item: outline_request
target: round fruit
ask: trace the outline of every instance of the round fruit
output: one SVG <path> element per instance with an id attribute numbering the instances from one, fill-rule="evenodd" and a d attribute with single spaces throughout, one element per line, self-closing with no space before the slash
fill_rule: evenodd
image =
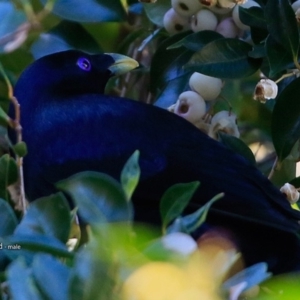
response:
<path id="1" fill-rule="evenodd" d="M 168 10 L 164 16 L 163 23 L 166 30 L 171 34 L 175 34 L 190 29 L 189 19 L 181 16 L 178 14 L 176 12 L 172 7 L 170 10 Z"/>
<path id="2" fill-rule="evenodd" d="M 175 11 L 180 15 L 185 17 L 189 17 L 193 15 L 199 11 L 202 7 L 202 5 L 196 0 L 172 0 L 171 3 L 172 6 Z"/>
<path id="3" fill-rule="evenodd" d="M 224 19 L 217 25 L 216 32 L 220 33 L 221 34 L 226 38 L 236 38 L 239 34 L 239 29 L 236 25 L 231 17 Z"/>
<path id="4" fill-rule="evenodd" d="M 221 91 L 223 84 L 221 79 L 209 76 L 196 72 L 195 71 L 190 78 L 189 83 L 190 88 L 197 93 L 202 96 L 205 101 L 210 101 L 214 100 L 218 97 L 221 92 Z"/>
<path id="5" fill-rule="evenodd" d="M 206 104 L 202 97 L 200 95 L 193 91 L 188 91 L 181 94 L 180 94 L 174 108 L 174 113 L 184 118 L 190 122 L 194 124 L 196 123 L 205 115 L 206 111 Z"/>
<path id="6" fill-rule="evenodd" d="M 194 32 L 198 32 L 204 30 L 215 30 L 217 26 L 218 21 L 217 18 L 212 11 L 206 9 L 202 9 L 194 16 L 191 22 L 191 27 Z"/>

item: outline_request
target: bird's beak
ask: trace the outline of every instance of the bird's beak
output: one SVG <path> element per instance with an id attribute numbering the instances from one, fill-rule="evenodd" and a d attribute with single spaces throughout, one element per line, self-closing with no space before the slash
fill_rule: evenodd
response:
<path id="1" fill-rule="evenodd" d="M 135 60 L 127 56 L 119 54 L 111 53 L 105 53 L 110 56 L 114 59 L 115 62 L 108 68 L 112 73 L 114 75 L 120 75 L 130 71 L 138 67 L 139 65 L 139 63 Z"/>

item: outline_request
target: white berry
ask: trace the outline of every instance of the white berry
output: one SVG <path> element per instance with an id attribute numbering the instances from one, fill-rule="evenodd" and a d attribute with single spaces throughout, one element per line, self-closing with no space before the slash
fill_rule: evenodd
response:
<path id="1" fill-rule="evenodd" d="M 196 72 L 195 71 L 190 78 L 189 83 L 190 88 L 197 93 L 202 96 L 205 101 L 210 101 L 214 100 L 218 97 L 221 92 L 221 91 L 223 84 L 221 79 L 209 76 Z"/>
<path id="2" fill-rule="evenodd" d="M 218 132 L 223 132 L 230 135 L 234 136 L 238 138 L 240 135 L 237 125 L 237 120 L 236 115 L 228 111 L 221 111 L 214 115 L 211 121 L 211 124 L 209 132 L 209 136 L 215 139 L 218 139 Z"/>
<path id="3" fill-rule="evenodd" d="M 248 0 L 247 2 L 241 5 L 236 5 L 233 10 L 232 15 L 234 21 L 238 28 L 242 29 L 243 30 L 249 30 L 250 28 L 249 26 L 242 23 L 239 17 L 239 7 L 247 8 L 247 9 L 251 7 L 260 7 L 260 5 L 254 1 L 252 0 Z"/>
<path id="4" fill-rule="evenodd" d="M 261 79 L 256 86 L 255 89 L 253 98 L 263 103 L 265 103 L 267 100 L 276 98 L 278 92 L 278 88 L 277 84 L 273 81 L 269 79 Z"/>
<path id="5" fill-rule="evenodd" d="M 206 105 L 204 100 L 200 95 L 195 92 L 191 91 L 187 91 L 180 94 L 174 108 L 174 113 L 184 118 L 195 125 L 196 123 L 200 121 L 205 114 L 206 112 Z"/>
<path id="6" fill-rule="evenodd" d="M 183 17 L 176 13 L 174 9 L 172 8 L 169 10 L 168 10 L 164 16 L 163 23 L 166 30 L 171 34 L 175 34 L 190 29 L 189 20 L 188 18 Z"/>
<path id="7" fill-rule="evenodd" d="M 215 30 L 217 26 L 218 21 L 216 15 L 215 17 L 214 13 L 209 10 L 205 9 L 202 9 L 194 16 L 191 22 L 191 27 L 194 32 L 198 32 L 204 30 Z"/>
<path id="8" fill-rule="evenodd" d="M 299 193 L 295 187 L 295 186 L 292 185 L 288 183 L 285 183 L 280 189 L 281 193 L 285 194 L 287 198 L 288 201 L 292 204 L 296 203 L 299 199 Z"/>
<path id="9" fill-rule="evenodd" d="M 182 16 L 187 17 L 189 17 L 193 15 L 199 11 L 202 7 L 198 0 L 172 0 L 171 3 L 172 6 L 175 11 Z"/>
<path id="10" fill-rule="evenodd" d="M 216 32 L 217 32 L 223 35 L 224 37 L 229 38 L 236 38 L 239 34 L 239 29 L 236 25 L 231 17 L 224 19 L 217 25 Z"/>

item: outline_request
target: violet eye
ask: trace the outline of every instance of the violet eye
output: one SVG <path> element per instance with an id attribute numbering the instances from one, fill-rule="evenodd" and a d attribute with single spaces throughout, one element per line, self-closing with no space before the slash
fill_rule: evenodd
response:
<path id="1" fill-rule="evenodd" d="M 82 70 L 86 71 L 90 71 L 91 69 L 91 64 L 89 60 L 86 58 L 82 57 L 77 60 L 77 64 Z"/>

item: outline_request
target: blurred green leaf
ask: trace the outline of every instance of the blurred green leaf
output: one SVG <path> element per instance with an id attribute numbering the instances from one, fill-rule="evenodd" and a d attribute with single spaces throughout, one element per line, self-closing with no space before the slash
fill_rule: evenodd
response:
<path id="1" fill-rule="evenodd" d="M 18 224 L 18 221 L 14 212 L 10 205 L 5 200 L 1 199 L 0 200 L 0 236 L 3 237 L 12 234 Z"/>
<path id="2" fill-rule="evenodd" d="M 0 2 L 0 18 L 1 22 L 0 27 L 0 39 L 3 39 L 3 41 L 7 41 L 6 43 L 4 42 L 0 44 L 0 52 L 5 52 L 5 47 L 7 43 L 13 41 L 13 37 L 8 38 L 8 34 L 10 34 L 14 32 L 20 25 L 26 21 L 26 16 L 24 12 L 15 9 L 14 5 L 12 3 L 8 2 L 2 2 L 4 1 Z"/>
<path id="3" fill-rule="evenodd" d="M 22 141 L 23 142 L 20 142 L 14 145 L 13 148 L 14 153 L 20 157 L 22 157 L 26 156 L 27 152 L 27 147 L 26 143 Z"/>
<path id="4" fill-rule="evenodd" d="M 268 266 L 266 263 L 262 262 L 254 265 L 243 270 L 227 280 L 223 283 L 223 289 L 228 290 L 228 291 L 234 287 L 236 286 L 244 283 L 243 288 L 239 289 L 240 293 L 250 288 L 259 284 L 269 278 L 270 278 L 272 274 L 267 272 Z"/>
<path id="5" fill-rule="evenodd" d="M 44 254 L 36 254 L 32 266 L 32 274 L 37 286 L 43 295 L 43 299 L 54 300 L 63 300 L 68 299 L 68 284 L 70 272 L 70 269 L 63 264 L 57 259 L 50 255 Z"/>
<path id="6" fill-rule="evenodd" d="M 10 118 L 9 117 L 3 109 L 4 108 L 0 107 L 0 125 L 7 126 L 9 122 Z"/>
<path id="7" fill-rule="evenodd" d="M 139 181 L 140 175 L 140 168 L 138 162 L 140 152 L 137 149 L 131 156 L 126 163 L 123 168 L 121 174 L 121 183 L 124 191 L 127 197 L 128 201 L 130 200 L 133 193 Z"/>
<path id="8" fill-rule="evenodd" d="M 86 1 L 78 0 L 56 0 L 53 10 L 53 13 L 64 19 L 80 22 L 105 22 L 120 21 L 124 21 L 126 17 L 126 13 L 121 1 L 117 0 L 84 0 Z M 46 0 L 39 0 L 44 4 L 46 3 Z"/>
<path id="9" fill-rule="evenodd" d="M 272 133 L 272 138 L 275 149 L 279 159 L 281 161 L 288 156 L 292 149 L 294 145 L 300 137 L 300 102 L 298 96 L 300 92 L 300 78 L 297 78 L 290 83 L 280 94 L 277 99 L 273 112 L 272 117 L 272 123 L 271 127 Z"/>
<path id="10" fill-rule="evenodd" d="M 132 205 L 127 201 L 126 196 L 120 184 L 111 177 L 105 174 L 89 171 L 76 174 L 65 180 L 59 182 L 56 186 L 60 189 L 70 194 L 72 198 L 78 206 L 80 215 L 88 224 L 103 222 L 128 221 L 132 220 Z"/>
<path id="11" fill-rule="evenodd" d="M 248 52 L 252 50 L 252 46 L 242 40 L 230 38 L 222 38 L 211 42 L 203 47 L 199 52 L 195 53 L 189 61 L 184 67 L 185 69 L 202 73 L 211 76 L 219 78 L 239 78 L 249 76 L 258 70 L 262 60 L 248 57 Z"/>
<path id="12" fill-rule="evenodd" d="M 248 146 L 241 140 L 240 139 L 228 134 L 221 132 L 219 132 L 218 135 L 222 143 L 232 150 L 239 154 L 245 158 L 254 165 L 256 164 L 256 161 L 254 156 L 252 152 Z"/>
<path id="13" fill-rule="evenodd" d="M 201 226 L 205 221 L 209 210 L 213 203 L 214 203 L 224 197 L 224 193 L 220 193 L 214 197 L 203 206 L 193 213 L 182 217 L 175 220 L 176 221 L 167 228 L 167 233 L 176 232 L 179 230 L 183 229 L 184 234 L 185 233 L 191 233 Z"/>
<path id="14" fill-rule="evenodd" d="M 46 197 L 41 198 L 35 201 L 30 204 L 27 212 L 18 227 L 16 228 L 15 235 L 28 235 L 43 234 L 52 237 L 56 238 L 64 243 L 68 240 L 69 235 L 71 226 L 71 222 L 70 209 L 66 199 L 62 193 L 58 193 L 53 195 Z"/>
<path id="15" fill-rule="evenodd" d="M 265 18 L 267 22 L 267 26 L 271 36 L 276 41 L 280 44 L 290 53 L 291 53 L 295 61 L 297 59 L 299 46 L 299 36 L 297 23 L 294 12 L 289 1 L 285 0 L 269 0 L 266 5 L 265 10 Z"/>
<path id="16" fill-rule="evenodd" d="M 275 276 L 263 283 L 261 291 L 255 299 L 260 300 L 293 300 L 298 299 L 299 295 L 299 275 L 300 274 L 296 273 L 284 274 Z"/>
<path id="17" fill-rule="evenodd" d="M 269 77 L 273 77 L 280 72 L 285 70 L 288 66 L 292 67 L 291 64 L 293 64 L 293 59 L 291 53 L 287 52 L 285 48 L 280 44 L 277 43 L 271 35 L 269 35 L 266 41 L 265 46 L 266 51 L 270 69 L 269 73 Z"/>
<path id="18" fill-rule="evenodd" d="M 28 299 L 33 300 L 42 300 L 44 299 L 38 290 L 35 284 L 31 274 L 31 269 L 27 268 L 25 263 L 21 257 L 15 261 L 11 263 L 7 270 L 7 276 L 10 294 L 11 294 L 14 300 L 24 300 Z"/>
<path id="19" fill-rule="evenodd" d="M 75 264 L 71 271 L 70 277 L 69 290 L 69 299 L 76 300 L 100 300 L 115 299 L 116 295 L 114 297 L 115 291 L 115 281 L 114 266 L 109 262 L 101 258 L 101 254 L 103 254 L 103 247 L 99 250 L 99 254 L 95 256 L 95 251 L 92 251 L 89 247 L 80 251 L 76 257 Z"/>
<path id="20" fill-rule="evenodd" d="M 17 165 L 15 160 L 8 155 L 10 154 L 4 154 L 0 159 L 0 198 L 7 200 L 9 199 L 9 194 L 7 188 L 10 185 L 14 183 L 18 180 L 18 170 Z"/>
<path id="21" fill-rule="evenodd" d="M 178 48 L 182 46 L 190 50 L 194 51 L 198 51 L 202 49 L 205 45 L 217 39 L 223 38 L 224 37 L 220 34 L 214 31 L 209 30 L 206 30 L 202 31 L 190 34 L 179 41 L 171 45 L 166 49 L 169 50 L 177 48 Z"/>
<path id="22" fill-rule="evenodd" d="M 164 194 L 160 202 L 160 212 L 162 220 L 163 231 L 165 231 L 168 224 L 171 222 L 181 214 L 188 204 L 196 190 L 199 186 L 201 182 L 195 181 L 196 182 L 176 184 L 169 188 Z"/>
<path id="23" fill-rule="evenodd" d="M 99 46 L 92 36 L 82 27 L 82 25 L 74 22 L 63 20 L 56 26 L 46 33 L 42 33 L 37 41 L 31 46 L 31 51 L 35 59 L 37 59 L 43 56 L 53 53 L 67 50 L 71 49 L 75 49 L 91 53 L 96 53 L 103 52 Z"/>
<path id="24" fill-rule="evenodd" d="M 144 8 L 145 11 L 147 16 L 153 24 L 160 26 L 158 27 L 163 27 L 163 19 L 165 14 L 171 7 L 171 5 L 170 0 L 160 0 L 155 3 L 143 4 Z"/>

